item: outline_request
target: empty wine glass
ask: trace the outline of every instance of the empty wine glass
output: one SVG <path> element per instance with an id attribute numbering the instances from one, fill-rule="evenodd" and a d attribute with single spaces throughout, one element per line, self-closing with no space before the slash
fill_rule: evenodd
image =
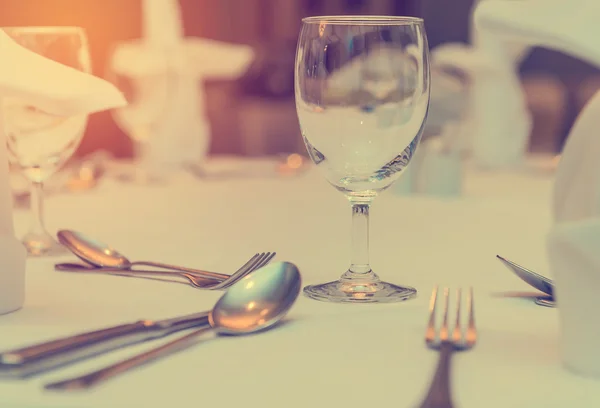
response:
<path id="1" fill-rule="evenodd" d="M 77 148 L 85 130 L 88 118 L 87 114 L 68 117 L 63 117 L 49 114 L 30 105 L 27 101 L 14 97 L 5 95 L 2 99 L 3 107 L 3 121 L 5 129 L 9 159 L 12 164 L 17 165 L 31 184 L 31 197 L 32 225 L 22 240 L 30 255 L 36 256 L 61 254 L 67 252 L 45 229 L 43 214 L 43 183 L 69 159 Z M 78 27 L 7 27 L 1 29 L 20 45 L 47 58 L 87 73 L 91 71 L 90 57 L 87 39 L 83 30 Z"/>
<path id="2" fill-rule="evenodd" d="M 393 302 L 409 299 L 417 294 L 414 288 L 382 282 L 369 265 L 368 233 L 370 204 L 377 196 L 399 178 L 410 161 L 420 140 L 429 105 L 429 53 L 423 20 L 411 17 L 364 16 L 328 16 L 304 18 L 298 43 L 295 70 L 295 93 L 297 112 L 303 137 L 310 157 L 332 185 L 346 196 L 352 207 L 352 254 L 351 265 L 338 281 L 304 287 L 305 295 L 315 299 L 334 302 Z"/>

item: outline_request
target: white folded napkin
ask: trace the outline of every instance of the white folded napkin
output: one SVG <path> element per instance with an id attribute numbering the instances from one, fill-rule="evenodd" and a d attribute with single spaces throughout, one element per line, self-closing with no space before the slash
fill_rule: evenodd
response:
<path id="1" fill-rule="evenodd" d="M 245 45 L 231 44 L 205 39 L 184 37 L 180 6 L 178 0 L 143 0 L 143 38 L 138 41 L 131 41 L 118 44 L 111 66 L 115 72 L 132 79 L 136 102 L 122 115 L 136 115 L 136 111 L 160 111 L 152 125 L 152 132 L 148 141 L 149 145 L 147 163 L 158 165 L 176 165 L 189 162 L 200 163 L 208 151 L 210 139 L 210 125 L 205 113 L 204 95 L 202 91 L 203 81 L 208 77 L 228 78 L 233 79 L 241 76 L 254 57 L 252 48 Z"/>
<path id="2" fill-rule="evenodd" d="M 436 47 L 432 52 L 432 67 L 450 68 L 461 72 L 468 81 L 469 102 L 461 125 L 463 134 L 459 141 L 463 149 L 470 152 L 476 164 L 484 168 L 498 168 L 514 166 L 523 162 L 527 149 L 529 136 L 532 124 L 520 83 L 518 71 L 519 62 L 531 47 L 525 44 L 514 43 L 498 33 L 488 29 L 487 22 L 480 24 L 475 19 L 479 9 L 489 3 L 513 3 L 513 0 L 483 0 L 474 2 L 470 31 L 471 45 L 449 43 Z"/>
<path id="3" fill-rule="evenodd" d="M 550 267 L 556 283 L 555 295 L 557 299 L 561 328 L 560 332 L 563 362 L 568 368 L 582 375 L 600 377 L 600 355 L 597 348 L 600 343 L 600 320 L 596 317 L 597 299 L 600 288 L 600 162 L 600 139 L 597 134 L 600 123 L 600 92 L 595 94 L 580 114 L 568 137 L 557 170 L 554 188 L 553 205 L 555 224 L 549 233 L 547 245 Z"/>
<path id="4" fill-rule="evenodd" d="M 184 33 L 180 6 L 178 0 L 143 0 L 142 5 L 142 28 L 143 34 L 142 38 L 149 43 L 162 48 L 168 48 L 178 45 L 184 37 Z"/>
<path id="5" fill-rule="evenodd" d="M 596 93 L 590 100 L 579 115 L 567 139 L 557 168 L 553 196 L 553 213 L 556 223 L 584 220 L 600 216 L 600 139 L 597 132 L 600 125 L 600 93 Z"/>
<path id="6" fill-rule="evenodd" d="M 117 89 L 105 81 L 50 60 L 32 52 L 14 42 L 5 32 L 0 29 L 0 100 L 6 96 L 19 98 L 33 107 L 53 115 L 66 116 L 85 114 L 125 105 L 125 99 Z M 0 102 L 0 315 L 21 308 L 24 300 L 25 264 L 26 250 L 14 235 L 12 215 L 12 198 L 10 190 L 6 137 L 2 123 L 4 114 Z"/>
<path id="7" fill-rule="evenodd" d="M 596 0 L 574 0 L 570 1 L 552 0 L 491 1 L 482 1 L 474 12 L 475 25 L 479 31 L 487 35 L 495 35 L 513 43 L 532 46 L 541 46 L 558 51 L 600 66 L 600 48 L 596 39 L 596 33 L 600 33 L 597 22 L 600 17 L 600 3 Z M 567 140 L 557 172 L 553 202 L 554 217 L 557 222 L 574 221 L 597 216 L 600 209 L 600 168 L 597 164 L 600 151 L 600 141 L 596 136 L 598 125 L 597 118 L 600 114 L 600 101 L 596 95 L 580 114 Z"/>
<path id="8" fill-rule="evenodd" d="M 30 51 L 16 43 L 4 32 L 0 29 L 0 54 L 3 62 L 0 66 L 0 88 L 4 96 L 16 96 L 29 99 L 40 109 L 51 114 L 69 116 L 85 113 L 92 113 L 116 107 L 125 105 L 126 101 L 120 92 L 105 81 L 54 61 L 50 60 Z"/>
<path id="9" fill-rule="evenodd" d="M 596 0 L 548 0 L 494 1 L 481 1 L 474 12 L 474 20 L 475 26 L 482 31 L 502 36 L 508 41 L 557 50 L 597 65 L 600 64 L 600 49 L 596 39 L 600 31 L 597 20 L 600 16 L 600 3 Z"/>
<path id="10" fill-rule="evenodd" d="M 598 317 L 598 294 L 600 290 L 600 217 L 591 218 L 586 218 L 579 221 L 559 223 L 553 228 L 548 237 L 547 247 L 550 264 L 556 286 L 555 292 L 560 320 L 561 353 L 563 362 L 567 368 L 581 375 L 600 378 L 600 354 L 597 349 L 600 342 L 600 321 Z"/>
<path id="11" fill-rule="evenodd" d="M 537 0 L 505 1 L 490 0 L 480 2 L 476 7 L 473 14 L 474 26 L 477 32 L 474 40 L 479 48 L 484 44 L 503 43 L 510 51 L 507 55 L 518 61 L 529 47 L 540 46 L 559 51 L 596 65 L 600 65 L 600 48 L 597 44 L 596 38 L 599 31 L 597 23 L 600 13 L 600 3 L 596 0 L 572 0 L 567 2 L 562 0 Z M 488 109 L 489 115 L 496 115 L 496 111 Z M 500 99 L 499 107 L 504 104 Z M 521 105 L 518 109 L 524 109 Z"/>
<path id="12" fill-rule="evenodd" d="M 465 84 L 468 100 L 460 126 L 462 128 L 460 137 L 455 141 L 458 149 L 468 151 L 479 166 L 486 168 L 495 168 L 514 165 L 520 162 L 525 154 L 531 126 L 531 119 L 525 103 L 514 60 L 506 55 L 502 43 L 492 36 L 480 41 L 475 45 L 454 44 L 452 43 L 439 46 L 432 50 L 432 68 L 437 69 L 454 70 L 460 72 L 466 80 Z M 432 81 L 432 91 L 437 85 Z M 432 80 L 436 79 L 432 74 Z"/>

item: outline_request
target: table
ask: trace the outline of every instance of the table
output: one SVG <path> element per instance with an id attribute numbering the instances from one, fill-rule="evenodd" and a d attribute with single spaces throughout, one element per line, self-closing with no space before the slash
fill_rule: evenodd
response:
<path id="1" fill-rule="evenodd" d="M 560 365 L 557 310 L 535 306 L 532 301 L 513 294 L 532 291 L 494 258 L 497 253 L 540 272 L 548 273 L 544 239 L 550 225 L 551 176 L 519 172 L 488 173 L 471 171 L 465 177 L 465 196 L 445 199 L 387 193 L 376 200 L 371 211 L 371 258 L 373 269 L 388 281 L 416 286 L 420 296 L 408 302 L 385 305 L 344 305 L 319 302 L 301 296 L 284 326 L 264 334 L 239 338 L 208 339 L 191 349 L 122 376 L 88 392 L 61 394 L 43 391 L 42 384 L 89 371 L 169 340 L 165 339 L 127 349 L 26 381 L 0 382 L 0 406 L 22 408 L 171 407 L 336 407 L 417 406 L 429 383 L 438 355 L 425 348 L 423 338 L 429 298 L 433 285 L 473 286 L 480 339 L 474 351 L 457 355 L 453 366 L 453 390 L 457 407 L 574 408 L 600 405 L 599 382 L 573 375 Z M 295 178 L 254 178 L 201 181 L 184 172 L 173 174 L 167 186 L 134 186 L 107 179 L 96 189 L 83 193 L 51 196 L 47 202 L 48 229 L 72 228 L 109 243 L 133 259 L 157 260 L 225 272 L 233 271 L 253 253 L 277 250 L 277 259 L 297 263 L 306 285 L 336 278 L 349 266 L 350 207 L 344 198 L 313 169 Z M 19 312 L 0 317 L 0 348 L 5 349 L 143 318 L 158 319 L 208 309 L 221 294 L 169 283 L 110 276 L 86 276 L 53 271 L 52 263 L 66 258 L 28 260 L 26 306 Z M 26 213 L 16 212 L 16 228 L 20 234 L 26 227 Z"/>

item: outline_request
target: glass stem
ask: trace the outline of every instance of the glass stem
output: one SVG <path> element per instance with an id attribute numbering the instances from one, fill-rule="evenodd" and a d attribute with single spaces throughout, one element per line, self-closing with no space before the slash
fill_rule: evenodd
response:
<path id="1" fill-rule="evenodd" d="M 32 214 L 32 221 L 31 232 L 42 235 L 46 233 L 44 222 L 43 189 L 43 182 L 32 182 L 31 190 L 30 195 L 30 206 Z"/>
<path id="2" fill-rule="evenodd" d="M 369 214 L 370 204 L 366 203 L 352 203 L 352 246 L 351 265 L 349 269 L 342 278 L 342 280 L 369 281 L 378 281 L 377 277 L 372 271 L 369 262 Z"/>

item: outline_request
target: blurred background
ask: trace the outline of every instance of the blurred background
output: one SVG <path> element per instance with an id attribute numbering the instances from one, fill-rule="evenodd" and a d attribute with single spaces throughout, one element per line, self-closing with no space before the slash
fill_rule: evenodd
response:
<path id="1" fill-rule="evenodd" d="M 242 77 L 233 80 L 216 77 L 206 78 L 203 85 L 206 93 L 206 113 L 211 126 L 211 154 L 235 154 L 253 156 L 278 153 L 304 152 L 295 112 L 293 96 L 293 64 L 296 42 L 302 17 L 312 15 L 355 14 L 420 16 L 424 18 L 431 48 L 447 42 L 467 42 L 469 37 L 469 16 L 474 0 L 180 0 L 186 35 L 252 46 L 256 51 L 255 59 Z M 585 63 L 549 50 L 535 48 L 520 67 L 522 84 L 534 122 L 529 150 L 536 152 L 559 152 L 575 117 L 589 98 L 600 88 L 600 72 Z M 141 0 L 0 0 L 0 26 L 31 25 L 78 25 L 86 29 L 90 43 L 94 73 L 103 77 L 110 50 L 114 42 L 141 37 Z M 131 141 L 115 124 L 109 111 L 92 116 L 78 153 L 79 157 L 100 149 L 106 149 L 118 157 L 132 156 Z"/>

